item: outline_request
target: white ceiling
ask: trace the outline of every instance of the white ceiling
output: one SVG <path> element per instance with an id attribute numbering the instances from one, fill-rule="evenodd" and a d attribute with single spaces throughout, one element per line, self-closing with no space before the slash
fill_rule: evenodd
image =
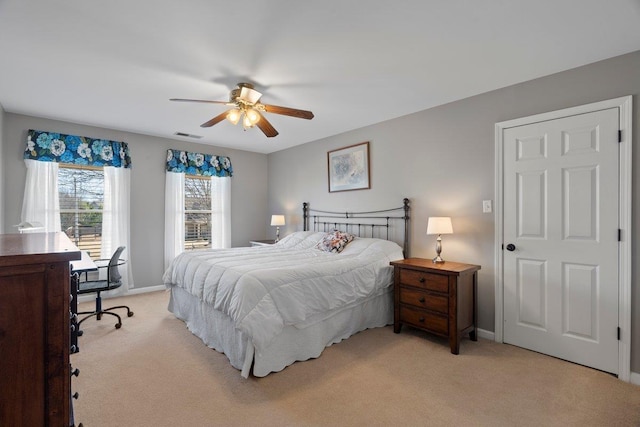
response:
<path id="1" fill-rule="evenodd" d="M 114 129 L 268 153 L 348 131 L 502 87 L 640 49 L 640 0 L 359 0 L 327 0 L 310 2 L 297 0 L 250 0 L 238 1 L 198 0 L 0 0 L 0 103 L 7 111 Z M 268 139 L 257 128 L 246 131 L 225 121 L 208 129 L 198 126 L 226 109 L 224 105 L 169 102 L 169 97 L 226 100 L 230 89 L 243 80 L 254 83 L 263 94 L 262 102 L 314 111 L 315 118 L 310 121 L 271 114 L 266 115 L 281 135 Z M 175 136 L 176 131 L 203 136 L 199 141 Z"/>

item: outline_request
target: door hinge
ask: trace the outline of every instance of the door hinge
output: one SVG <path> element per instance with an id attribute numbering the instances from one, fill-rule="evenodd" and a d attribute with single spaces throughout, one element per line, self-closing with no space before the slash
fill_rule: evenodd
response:
<path id="1" fill-rule="evenodd" d="M 621 143 L 622 141 L 622 130 L 618 130 L 618 142 Z"/>
<path id="2" fill-rule="evenodd" d="M 618 242 L 621 242 L 622 240 L 622 230 L 620 229 L 618 229 Z"/>
<path id="3" fill-rule="evenodd" d="M 617 329 L 617 339 L 620 340 L 621 338 L 621 329 L 619 326 Z"/>

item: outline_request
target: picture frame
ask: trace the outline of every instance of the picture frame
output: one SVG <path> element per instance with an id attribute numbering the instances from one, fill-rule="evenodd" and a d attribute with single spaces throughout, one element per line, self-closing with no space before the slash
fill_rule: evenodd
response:
<path id="1" fill-rule="evenodd" d="M 370 171 L 369 148 L 369 143 L 368 141 L 329 151 L 327 152 L 328 177 L 328 189 L 330 193 L 334 192 L 370 189 Z"/>

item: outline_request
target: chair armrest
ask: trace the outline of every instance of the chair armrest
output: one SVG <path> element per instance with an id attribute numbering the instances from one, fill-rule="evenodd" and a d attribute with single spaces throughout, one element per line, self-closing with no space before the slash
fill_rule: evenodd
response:
<path id="1" fill-rule="evenodd" d="M 96 264 L 98 268 L 106 268 L 109 266 L 108 264 L 110 260 L 111 259 L 99 259 L 94 261 Z M 118 259 L 118 263 L 115 265 L 119 265 L 118 266 L 126 264 L 127 261 L 123 259 Z"/>
<path id="2" fill-rule="evenodd" d="M 98 268 L 104 268 L 108 267 L 108 262 L 111 260 L 107 259 L 97 259 L 99 260 L 95 260 L 94 262 Z"/>

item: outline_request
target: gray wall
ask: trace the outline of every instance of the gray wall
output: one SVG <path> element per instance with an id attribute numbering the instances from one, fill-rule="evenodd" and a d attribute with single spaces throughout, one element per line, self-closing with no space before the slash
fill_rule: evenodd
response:
<path id="1" fill-rule="evenodd" d="M 231 184 L 232 246 L 249 246 L 249 240 L 265 238 L 265 225 L 268 221 L 267 208 L 267 156 L 263 154 L 217 147 L 81 125 L 21 115 L 6 113 L 4 122 L 5 140 L 2 149 L 2 166 L 7 184 L 4 198 L 5 232 L 17 232 L 12 226 L 20 220 L 26 170 L 22 157 L 28 128 L 128 142 L 132 158 L 131 193 L 131 241 L 130 256 L 134 278 L 135 289 L 162 284 L 164 239 L 164 197 L 166 150 L 170 148 L 227 156 L 231 158 L 234 171 Z"/>
<path id="2" fill-rule="evenodd" d="M 455 234 L 443 236 L 443 258 L 482 265 L 479 277 L 479 328 L 494 331 L 494 214 L 482 214 L 481 202 L 484 198 L 494 200 L 494 126 L 497 122 L 628 95 L 634 95 L 633 118 L 634 145 L 640 135 L 640 111 L 637 104 L 640 91 L 640 51 L 633 53 L 494 91 L 410 115 L 275 153 L 269 154 L 269 213 L 286 213 L 287 224 L 281 235 L 300 229 L 301 203 L 305 200 L 318 209 L 336 208 L 353 210 L 399 206 L 403 197 L 410 197 L 412 206 L 411 256 L 432 258 L 434 254 L 435 236 L 425 236 L 427 216 L 451 216 Z M 371 189 L 338 193 L 327 193 L 327 151 L 364 141 L 370 141 Z M 638 279 L 640 260 L 637 243 L 640 236 L 640 196 L 633 200 L 632 343 L 632 372 L 640 372 L 640 286 Z M 638 194 L 640 177 L 634 170 L 633 177 L 634 194 Z M 636 146 L 633 153 L 633 164 L 640 165 L 640 151 Z"/>

